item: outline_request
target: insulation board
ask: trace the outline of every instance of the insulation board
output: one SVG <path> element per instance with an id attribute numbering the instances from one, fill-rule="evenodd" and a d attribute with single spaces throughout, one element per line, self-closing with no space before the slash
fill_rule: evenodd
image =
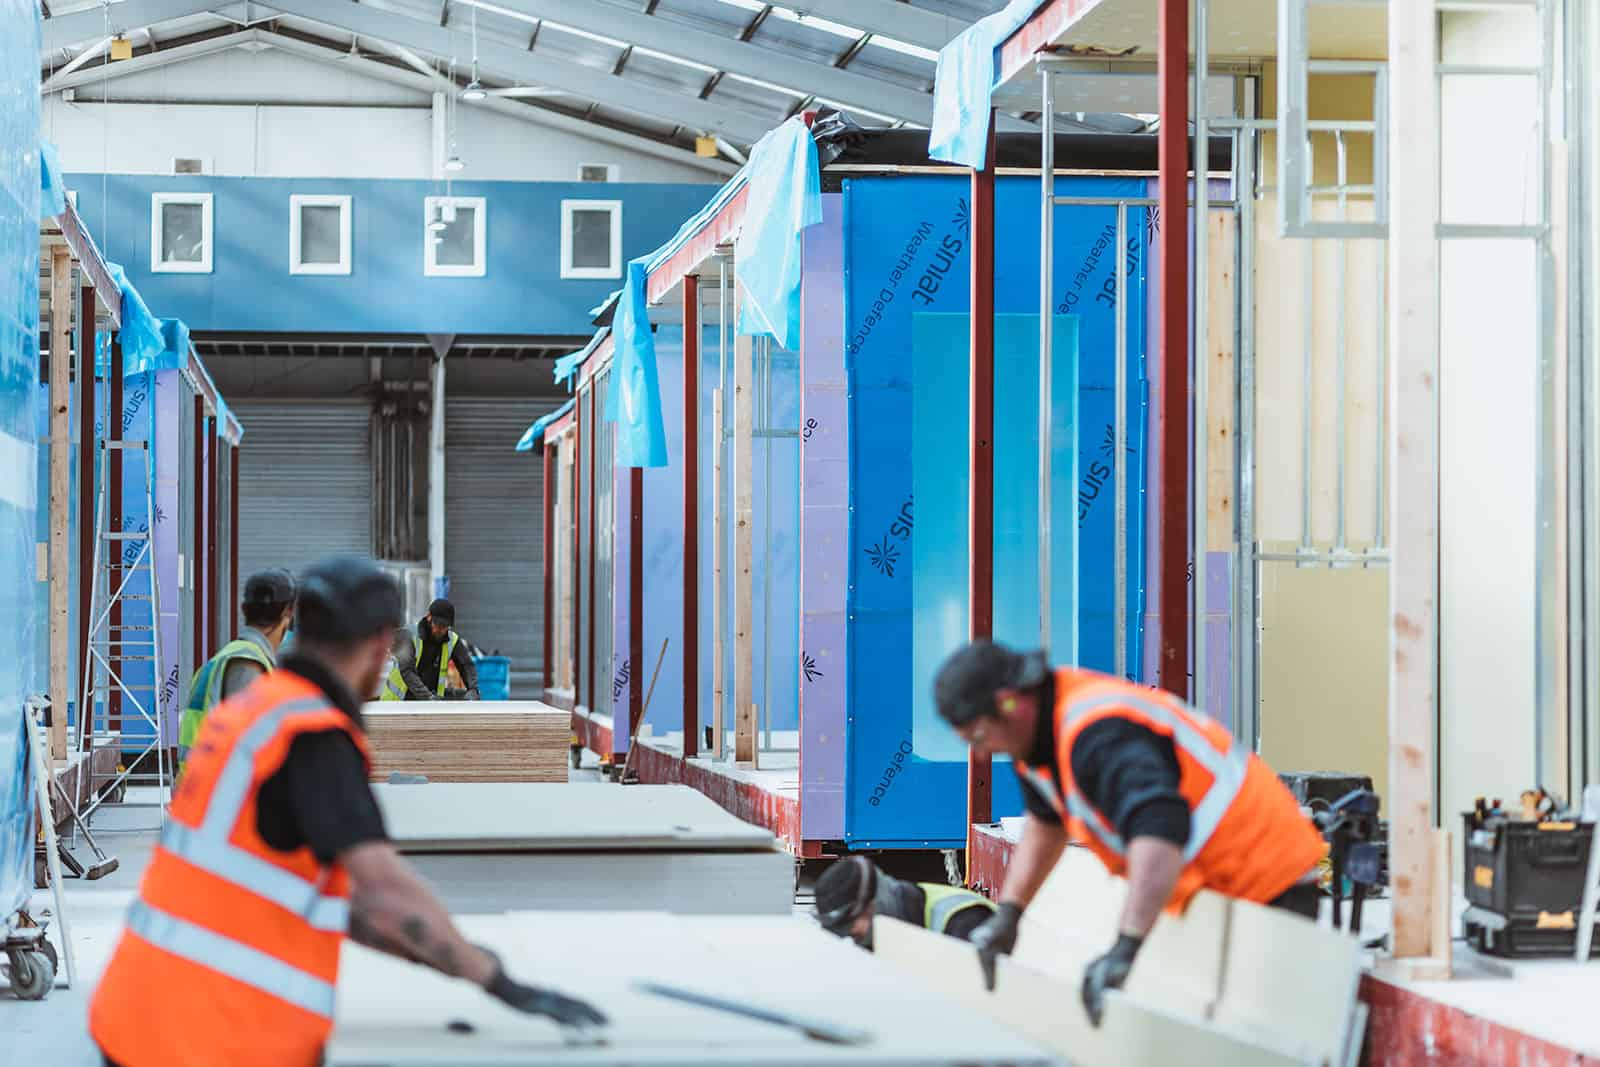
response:
<path id="1" fill-rule="evenodd" d="M 425 776 L 434 782 L 566 782 L 570 735 L 570 715 L 538 702 L 368 702 L 362 713 L 373 760 L 372 778 L 380 782 L 394 772 Z"/>
<path id="2" fill-rule="evenodd" d="M 341 965 L 336 1027 L 326 1051 L 326 1067 L 356 1067 L 552 1063 L 676 1065 L 722 1064 L 789 1065 L 815 1064 L 1040 1065 L 1054 1062 L 1049 1053 L 935 992 L 925 992 L 875 957 L 794 917 L 682 917 L 660 913 L 597 913 L 580 916 L 531 913 L 463 918 L 460 924 L 469 938 L 495 947 L 513 978 L 550 986 L 590 1001 L 611 1017 L 603 1045 L 575 1046 L 548 1020 L 516 1014 L 469 985 L 349 944 Z M 633 988 L 636 981 L 652 981 L 733 998 L 870 1032 L 873 1039 L 862 1045 L 830 1045 L 806 1037 L 794 1030 L 658 997 Z M 598 952 L 592 930 L 612 930 L 619 952 Z M 472 1025 L 471 1034 L 451 1033 L 447 1026 L 456 1019 Z"/>

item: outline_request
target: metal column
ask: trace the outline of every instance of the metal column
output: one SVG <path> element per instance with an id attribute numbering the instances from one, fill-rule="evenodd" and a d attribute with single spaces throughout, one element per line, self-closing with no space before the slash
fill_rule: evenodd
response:
<path id="1" fill-rule="evenodd" d="M 446 535 L 445 502 L 445 427 L 446 377 L 445 354 L 441 352 L 434 356 L 430 412 L 428 530 L 430 577 L 434 598 L 445 595 L 443 581 L 446 575 L 445 539 Z"/>
<path id="2" fill-rule="evenodd" d="M 76 382 L 79 420 L 78 435 L 78 577 L 77 670 L 80 678 L 89 655 L 89 634 L 92 599 L 95 586 L 94 549 L 96 469 L 99 450 L 97 441 L 96 418 L 97 399 L 96 372 L 95 289 L 85 284 L 80 288 L 78 317 Z"/>
<path id="3" fill-rule="evenodd" d="M 993 631 L 993 540 L 994 322 L 995 122 L 991 111 L 985 167 L 971 173 L 971 272 L 969 434 L 969 549 L 968 582 L 969 635 L 972 639 L 989 638 Z M 967 848 L 970 879 L 974 826 L 992 822 L 991 758 L 968 750 Z"/>
<path id="4" fill-rule="evenodd" d="M 1052 647 L 1052 453 L 1052 380 L 1054 301 L 1053 241 L 1054 237 L 1054 75 L 1048 68 L 1041 68 L 1042 99 L 1041 104 L 1040 258 L 1038 449 L 1038 558 L 1040 647 L 1046 649 Z M 1077 663 L 1076 648 L 1055 650 L 1072 663 Z M 1116 260 L 1121 264 L 1125 258 L 1119 246 Z M 1117 296 L 1119 307 L 1122 294 L 1119 290 Z"/>
<path id="5" fill-rule="evenodd" d="M 547 690 L 553 687 L 554 613 L 554 564 L 555 542 L 554 519 L 555 487 L 555 458 L 557 447 L 547 432 L 542 449 L 543 478 L 542 485 L 543 539 L 542 546 L 543 594 L 542 687 Z"/>
<path id="6" fill-rule="evenodd" d="M 683 279 L 682 303 L 683 325 L 683 439 L 684 443 L 683 480 L 683 523 L 682 710 L 683 754 L 686 759 L 698 756 L 699 738 L 699 514 L 699 430 L 700 296 L 698 275 L 690 274 Z"/>

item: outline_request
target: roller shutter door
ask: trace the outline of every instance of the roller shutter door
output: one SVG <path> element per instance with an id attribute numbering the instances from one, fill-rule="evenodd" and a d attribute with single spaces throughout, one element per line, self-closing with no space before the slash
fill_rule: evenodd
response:
<path id="1" fill-rule="evenodd" d="M 259 570 L 283 566 L 298 575 L 311 563 L 334 553 L 370 554 L 372 478 L 369 403 L 364 400 L 321 400 L 275 401 L 241 400 L 232 406 L 245 432 L 238 453 L 240 530 L 238 572 L 241 581 Z"/>
<path id="2" fill-rule="evenodd" d="M 541 455 L 514 452 L 515 443 L 530 423 L 558 406 L 556 399 L 447 397 L 445 408 L 446 504 L 446 568 L 459 631 L 487 653 L 496 651 L 511 658 L 513 699 L 534 699 L 540 694 L 543 663 L 543 464 Z"/>

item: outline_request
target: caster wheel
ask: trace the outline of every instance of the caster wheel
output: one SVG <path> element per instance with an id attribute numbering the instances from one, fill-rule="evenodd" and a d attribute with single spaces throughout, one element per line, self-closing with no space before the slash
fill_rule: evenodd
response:
<path id="1" fill-rule="evenodd" d="M 571 769 L 576 770 L 581 769 L 582 757 L 582 749 L 579 747 L 570 747 L 570 763 Z"/>
<path id="2" fill-rule="evenodd" d="M 42 1001 L 53 986 L 55 969 L 43 951 L 25 950 L 8 953 L 12 989 L 19 1000 Z"/>
<path id="3" fill-rule="evenodd" d="M 42 939 L 39 944 L 39 950 L 48 960 L 53 974 L 60 974 L 60 964 L 58 951 L 48 939 Z"/>

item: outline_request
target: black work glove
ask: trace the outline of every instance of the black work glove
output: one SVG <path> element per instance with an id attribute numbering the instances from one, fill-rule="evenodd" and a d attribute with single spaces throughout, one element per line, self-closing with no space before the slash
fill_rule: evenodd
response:
<path id="1" fill-rule="evenodd" d="M 549 989 L 522 984 L 510 978 L 496 957 L 495 974 L 485 988 L 488 993 L 518 1011 L 528 1014 L 546 1016 L 563 1027 L 577 1027 L 604 1026 L 608 1021 L 606 1016 L 588 1003 Z"/>
<path id="2" fill-rule="evenodd" d="M 1090 963 L 1085 970 L 1081 991 L 1082 1001 L 1092 1025 L 1097 1028 L 1103 1020 L 1104 996 L 1107 989 L 1121 989 L 1129 976 L 1134 959 L 1142 944 L 1142 938 L 1126 934 L 1121 934 L 1110 950 Z"/>
<path id="3" fill-rule="evenodd" d="M 1009 955 L 1015 947 L 1022 908 L 1015 903 L 1006 902 L 999 905 L 995 913 L 972 931 L 967 940 L 977 949 L 985 981 L 986 989 L 992 992 L 995 985 L 995 971 L 997 958 L 1002 955 Z"/>

